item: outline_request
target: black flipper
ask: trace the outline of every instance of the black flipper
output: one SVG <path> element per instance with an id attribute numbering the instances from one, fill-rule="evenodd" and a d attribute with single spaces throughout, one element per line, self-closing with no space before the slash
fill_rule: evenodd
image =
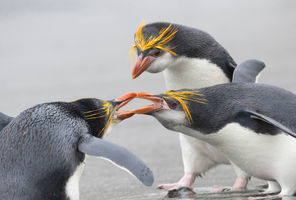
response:
<path id="1" fill-rule="evenodd" d="M 14 118 L 9 116 L 8 116 L 0 112 L 0 132 L 7 124 L 11 123 L 9 122 Z"/>
<path id="2" fill-rule="evenodd" d="M 296 139 L 296 133 L 291 130 L 291 129 L 279 122 L 267 116 L 256 112 L 248 109 L 244 109 L 246 110 L 243 110 L 243 112 L 246 112 L 254 116 L 258 119 L 273 125 L 274 126 L 280 129 L 284 132 L 285 132 L 293 137 L 295 137 Z"/>
<path id="3" fill-rule="evenodd" d="M 81 141 L 78 147 L 79 151 L 89 155 L 106 158 L 108 160 L 114 163 L 120 167 L 128 170 L 132 174 L 138 178 L 143 184 L 147 186 L 151 186 L 154 180 L 153 175 L 150 169 L 138 158 L 133 154 L 124 148 L 117 145 L 109 142 L 105 140 L 100 139 L 93 136 L 88 137 L 88 138 Z"/>
<path id="4" fill-rule="evenodd" d="M 264 62 L 258 60 L 252 59 L 250 59 L 238 65 L 235 69 L 233 74 L 233 78 L 232 82 L 243 82 L 248 83 L 246 82 L 252 83 L 256 82 L 256 78 L 259 74 L 265 67 L 265 66 Z"/>

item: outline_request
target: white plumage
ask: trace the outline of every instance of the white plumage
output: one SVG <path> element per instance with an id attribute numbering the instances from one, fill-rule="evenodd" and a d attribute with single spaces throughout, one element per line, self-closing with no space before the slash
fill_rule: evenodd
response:
<path id="1" fill-rule="evenodd" d="M 241 167 L 246 172 L 250 175 L 266 180 L 272 181 L 276 181 L 280 184 L 270 183 L 269 192 L 279 191 L 279 185 L 281 186 L 281 191 L 280 195 L 293 195 L 296 191 L 296 175 L 295 171 L 296 159 L 296 139 L 284 133 L 280 133 L 276 135 L 272 136 L 264 134 L 259 134 L 247 128 L 243 127 L 237 123 L 230 123 L 216 133 L 205 135 L 186 127 L 182 126 L 175 127 L 175 131 L 181 131 L 186 134 L 193 136 L 208 142 L 220 150 L 233 162 Z"/>
<path id="2" fill-rule="evenodd" d="M 220 67 L 205 59 L 191 58 L 181 56 L 174 58 L 170 53 L 166 53 L 158 58 L 148 67 L 147 71 L 154 73 L 162 71 L 164 72 L 165 83 L 168 90 L 183 89 L 185 88 L 192 89 L 211 86 L 229 82 L 229 80 Z M 198 175 L 219 164 L 230 164 L 223 154 L 207 143 L 192 137 L 180 134 L 180 143 L 182 151 L 184 170 L 185 175 L 179 182 L 170 188 L 165 188 L 168 189 L 175 188 L 181 186 L 186 186 L 190 187 L 189 183 L 184 182 L 184 178 L 186 174 L 191 174 L 191 176 Z M 246 179 L 248 178 L 242 170 L 236 170 L 237 176 Z M 192 177 L 194 183 L 195 178 Z"/>
<path id="3" fill-rule="evenodd" d="M 66 193 L 70 200 L 79 200 L 79 181 L 83 171 L 85 164 L 84 160 L 76 169 L 71 177 L 69 178 L 67 183 L 66 184 Z"/>

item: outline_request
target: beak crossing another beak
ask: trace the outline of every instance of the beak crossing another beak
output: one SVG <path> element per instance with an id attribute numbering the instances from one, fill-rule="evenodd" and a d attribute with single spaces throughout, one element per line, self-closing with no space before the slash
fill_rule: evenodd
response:
<path id="1" fill-rule="evenodd" d="M 126 94 L 122 96 L 115 99 L 115 102 L 119 103 L 119 107 L 118 105 L 117 109 L 118 110 L 125 105 L 135 98 L 137 97 L 137 93 L 130 93 Z"/>
<path id="2" fill-rule="evenodd" d="M 134 115 L 135 114 L 147 114 L 163 109 L 169 109 L 168 105 L 167 104 L 163 98 L 150 93 L 142 92 L 138 92 L 140 93 L 129 93 L 118 98 L 115 100 L 121 102 L 117 108 L 115 114 L 117 119 L 121 119 L 122 120 L 130 117 Z M 139 98 L 149 100 L 153 102 L 153 104 L 146 106 L 141 107 L 130 111 L 131 110 L 118 110 L 135 98 Z"/>
<path id="3" fill-rule="evenodd" d="M 114 102 L 117 104 L 114 116 L 113 118 L 116 119 L 122 120 L 130 117 L 134 115 L 134 113 L 129 111 L 121 110 L 119 109 L 121 108 L 127 104 L 132 100 L 137 97 L 137 93 L 129 93 L 115 99 Z"/>
<path id="4" fill-rule="evenodd" d="M 137 98 L 139 98 L 149 100 L 153 102 L 153 104 L 146 106 L 138 108 L 132 111 L 135 114 L 147 114 L 163 109 L 167 109 L 169 108 L 166 102 L 162 97 L 154 95 L 149 93 L 144 92 L 140 92 L 137 94 Z"/>
<path id="5" fill-rule="evenodd" d="M 134 79 L 136 78 L 144 72 L 156 58 L 152 56 L 148 56 L 144 57 L 144 60 L 142 55 L 140 55 L 137 59 L 133 69 L 132 72 L 132 78 Z"/>

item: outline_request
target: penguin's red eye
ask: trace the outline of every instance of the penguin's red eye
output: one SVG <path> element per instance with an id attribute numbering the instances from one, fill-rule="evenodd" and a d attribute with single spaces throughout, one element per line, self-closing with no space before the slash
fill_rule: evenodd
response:
<path id="1" fill-rule="evenodd" d="M 178 105 L 176 103 L 172 103 L 171 106 L 173 108 L 174 108 Z"/>
<path id="2" fill-rule="evenodd" d="M 154 57 L 155 55 L 156 57 L 160 55 L 160 51 L 158 51 L 154 53 Z"/>

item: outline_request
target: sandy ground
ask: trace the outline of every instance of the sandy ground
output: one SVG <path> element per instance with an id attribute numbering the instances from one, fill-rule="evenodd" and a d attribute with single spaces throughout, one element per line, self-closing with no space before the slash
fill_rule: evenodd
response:
<path id="1" fill-rule="evenodd" d="M 207 31 L 221 43 L 238 63 L 250 58 L 256 58 L 265 61 L 267 66 L 260 78 L 260 82 L 276 85 L 296 92 L 295 80 L 296 34 L 296 0 L 248 0 L 174 1 L 170 0 L 162 1 L 155 0 L 145 1 L 117 1 L 113 0 L 103 1 L 84 1 L 72 0 L 46 1 L 30 0 L 24 2 L 20 0 L 10 1 L 0 0 L 0 51 L 1 81 L 0 88 L 1 98 L 0 111 L 14 116 L 25 109 L 39 103 L 54 101 L 69 101 L 84 97 L 95 97 L 110 99 L 128 92 L 148 91 L 159 94 L 165 90 L 162 74 L 153 74 L 145 73 L 136 80 L 131 80 L 131 67 L 128 56 L 133 39 L 133 35 L 140 22 L 144 19 L 148 22 L 165 21 L 183 24 Z M 122 145 L 142 158 L 154 172 L 155 180 L 153 187 L 145 187 L 133 177 L 104 160 L 89 158 L 80 183 L 82 200 L 99 199 L 162 199 L 167 193 L 156 189 L 157 184 L 177 181 L 183 174 L 178 135 L 165 129 L 154 118 L 143 116 L 136 116 L 119 124 L 107 135 L 106 139 Z M 195 182 L 195 190 L 209 190 L 215 187 L 232 185 L 235 175 L 229 166 L 220 166 L 211 170 Z M 250 188 L 263 182 L 255 179 L 251 181 Z M 223 198 L 230 197 L 222 194 Z"/>

